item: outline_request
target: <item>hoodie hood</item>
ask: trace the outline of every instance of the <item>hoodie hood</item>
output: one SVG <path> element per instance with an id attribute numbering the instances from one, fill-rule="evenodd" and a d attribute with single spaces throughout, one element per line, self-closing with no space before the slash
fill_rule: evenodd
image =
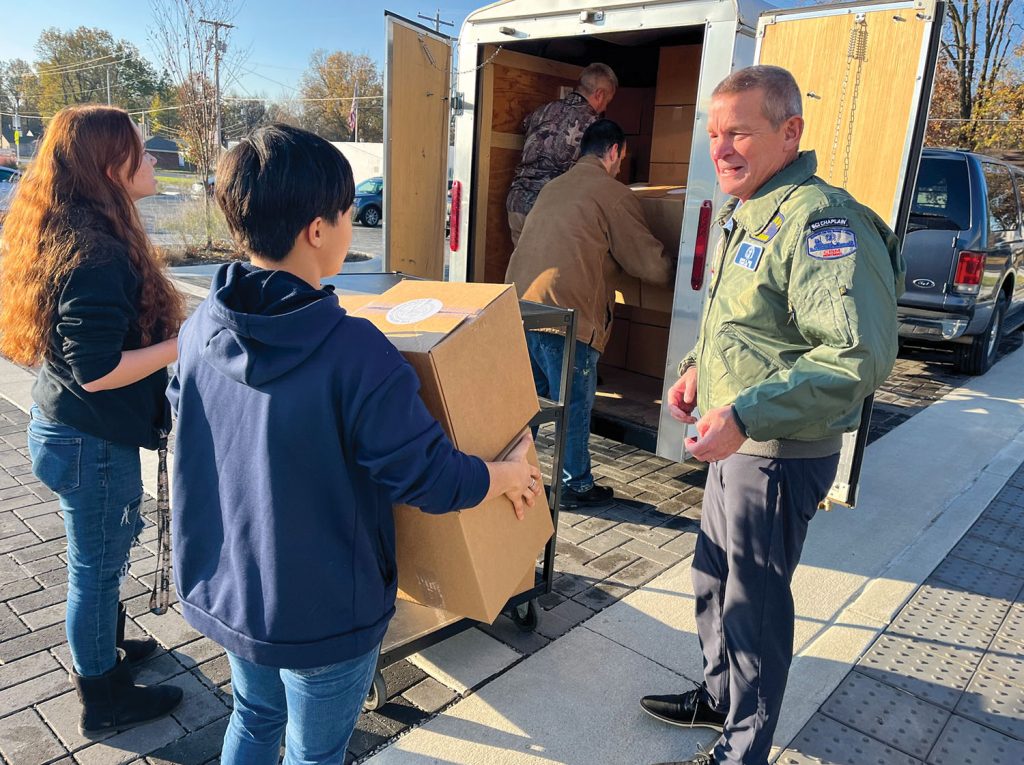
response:
<path id="1" fill-rule="evenodd" d="M 326 339 L 345 315 L 331 286 L 316 289 L 298 277 L 283 271 L 262 269 L 236 262 L 221 267 L 215 275 L 208 299 L 209 338 L 205 344 L 203 358 L 227 377 L 251 386 L 259 386 L 286 374 L 305 361 Z"/>

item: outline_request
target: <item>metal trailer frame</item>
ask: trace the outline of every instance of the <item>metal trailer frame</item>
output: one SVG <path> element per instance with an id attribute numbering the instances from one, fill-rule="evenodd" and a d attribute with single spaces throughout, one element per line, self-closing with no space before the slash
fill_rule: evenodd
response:
<path id="1" fill-rule="evenodd" d="M 562 490 L 562 471 L 565 436 L 571 392 L 571 377 L 574 366 L 576 317 L 574 311 L 520 300 L 524 331 L 543 329 L 562 329 L 565 333 L 559 400 L 540 399 L 541 410 L 529 423 L 533 429 L 551 422 L 555 427 L 551 474 L 549 481 L 548 504 L 552 519 L 554 532 L 545 549 L 541 575 L 534 587 L 510 599 L 506 609 L 512 619 L 527 632 L 535 629 L 538 621 L 537 597 L 552 592 L 557 545 L 559 506 Z M 477 625 L 477 621 L 452 615 L 441 610 L 398 599 L 395 614 L 385 635 L 374 679 L 364 706 L 365 711 L 377 710 L 384 705 L 388 696 L 386 682 L 381 672 L 384 668 Z M 341 274 L 323 281 L 335 286 L 341 294 L 379 294 L 403 280 L 420 278 L 396 272 L 368 274 Z"/>

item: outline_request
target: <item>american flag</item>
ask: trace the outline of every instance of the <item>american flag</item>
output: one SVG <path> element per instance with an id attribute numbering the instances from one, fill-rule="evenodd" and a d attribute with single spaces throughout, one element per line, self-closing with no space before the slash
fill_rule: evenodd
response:
<path id="1" fill-rule="evenodd" d="M 353 137 L 353 140 L 355 140 L 358 116 L 358 82 L 355 87 L 348 119 L 348 125 Z"/>

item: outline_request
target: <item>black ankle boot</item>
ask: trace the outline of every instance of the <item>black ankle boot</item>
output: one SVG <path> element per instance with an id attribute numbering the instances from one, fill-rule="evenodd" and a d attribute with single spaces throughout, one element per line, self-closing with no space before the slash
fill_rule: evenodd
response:
<path id="1" fill-rule="evenodd" d="M 130 664 L 135 664 L 140 662 L 151 655 L 157 649 L 157 643 L 153 638 L 135 639 L 125 639 L 126 611 L 124 604 L 119 602 L 118 609 L 116 640 L 116 646 L 124 651 L 126 660 Z"/>
<path id="2" fill-rule="evenodd" d="M 88 738 L 108 731 L 128 729 L 165 716 L 178 706 L 183 696 L 182 690 L 174 686 L 135 686 L 123 651 L 119 650 L 117 663 L 113 669 L 103 675 L 95 677 L 84 677 L 72 672 L 73 681 L 83 708 L 79 724 L 79 733 Z"/>

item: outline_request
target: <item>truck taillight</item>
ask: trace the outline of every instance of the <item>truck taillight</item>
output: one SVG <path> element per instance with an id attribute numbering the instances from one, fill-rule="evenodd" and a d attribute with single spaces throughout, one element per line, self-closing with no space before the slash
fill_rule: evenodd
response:
<path id="1" fill-rule="evenodd" d="M 696 291 L 702 289 L 706 264 L 712 212 L 712 204 L 710 200 L 704 200 L 701 206 L 694 249 L 694 256 L 691 274 L 691 288 Z"/>
<path id="2" fill-rule="evenodd" d="M 961 251 L 957 263 L 953 286 L 954 290 L 967 294 L 978 294 L 980 287 L 985 266 L 985 253 L 970 251 Z"/>
<path id="3" fill-rule="evenodd" d="M 461 199 L 462 183 L 457 180 L 452 183 L 449 218 L 449 243 L 450 251 L 454 252 L 458 250 L 459 246 L 459 237 L 460 217 Z"/>

